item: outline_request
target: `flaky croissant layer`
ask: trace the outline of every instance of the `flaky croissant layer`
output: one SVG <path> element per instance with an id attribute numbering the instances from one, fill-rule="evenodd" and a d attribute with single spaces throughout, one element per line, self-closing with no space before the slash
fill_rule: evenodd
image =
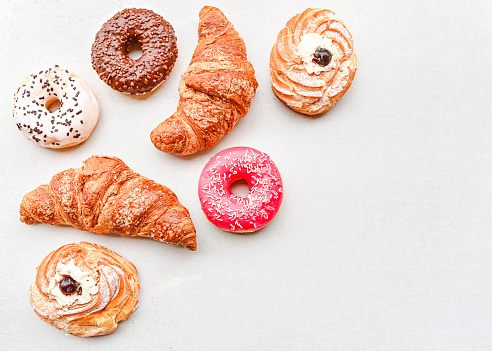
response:
<path id="1" fill-rule="evenodd" d="M 134 172 L 120 158 L 105 156 L 92 156 L 84 162 L 82 167 L 63 171 L 54 175 L 49 184 L 42 185 L 25 195 L 20 206 L 20 221 L 29 224 L 39 222 L 54 225 L 67 225 L 99 234 L 115 233 L 121 235 L 148 237 L 158 241 L 185 246 L 189 250 L 196 250 L 196 232 L 188 211 L 178 200 L 177 196 L 168 188 Z"/>
<path id="2" fill-rule="evenodd" d="M 165 152 L 180 155 L 188 155 L 212 147 L 223 137 L 228 134 L 239 120 L 246 115 L 253 99 L 258 85 L 253 66 L 247 59 L 245 44 L 232 24 L 219 9 L 205 5 L 200 12 L 199 39 L 189 67 L 182 76 L 179 88 L 180 99 L 175 113 L 156 127 L 151 134 L 151 140 L 158 149 Z"/>

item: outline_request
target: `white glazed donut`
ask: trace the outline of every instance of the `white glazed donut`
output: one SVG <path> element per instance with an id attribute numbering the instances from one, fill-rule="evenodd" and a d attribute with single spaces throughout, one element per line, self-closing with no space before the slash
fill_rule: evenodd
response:
<path id="1" fill-rule="evenodd" d="M 84 80 L 74 73 L 56 65 L 45 70 L 28 76 L 21 84 L 14 96 L 13 111 L 13 118 L 18 128 L 27 138 L 43 147 L 50 148 L 63 148 L 77 145 L 89 137 L 98 121 L 99 113 L 99 104 L 91 89 Z M 51 112 L 49 108 L 55 103 L 59 103 L 59 107 Z"/>

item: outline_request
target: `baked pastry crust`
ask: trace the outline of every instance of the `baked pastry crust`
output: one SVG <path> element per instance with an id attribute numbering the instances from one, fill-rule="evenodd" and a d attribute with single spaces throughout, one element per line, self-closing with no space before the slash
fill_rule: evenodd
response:
<path id="1" fill-rule="evenodd" d="M 28 225 L 38 222 L 54 225 L 69 225 L 81 230 L 85 230 L 100 234 L 114 233 L 121 235 L 148 237 L 161 242 L 185 246 L 189 250 L 196 250 L 196 231 L 187 209 L 179 202 L 177 197 L 170 189 L 134 172 L 120 158 L 105 156 L 92 156 L 84 162 L 82 167 L 63 171 L 54 175 L 49 184 L 42 185 L 25 195 L 20 206 L 20 220 Z"/>
<path id="2" fill-rule="evenodd" d="M 252 64 L 248 61 L 245 44 L 232 24 L 218 8 L 206 6 L 200 10 L 199 35 L 199 40 L 188 69 L 181 77 L 179 88 L 180 98 L 176 112 L 170 117 L 158 125 L 151 133 L 151 140 L 158 149 L 168 153 L 180 155 L 188 155 L 212 147 L 223 137 L 228 134 L 240 119 L 246 115 L 253 99 L 258 85 Z"/>
<path id="3" fill-rule="evenodd" d="M 316 8 L 314 9 L 309 8 L 291 18 L 280 32 L 271 52 L 270 59 L 272 89 L 276 96 L 294 110 L 300 113 L 308 115 L 316 115 L 324 113 L 331 109 L 350 87 L 355 76 L 357 65 L 357 59 L 353 49 L 353 40 L 351 35 L 340 18 L 330 10 Z M 308 72 L 304 65 L 299 46 L 304 35 L 309 33 L 316 33 L 327 39 L 331 39 L 333 46 L 338 53 L 337 57 L 333 56 L 333 68 L 318 74 Z"/>
<path id="4" fill-rule="evenodd" d="M 85 242 L 68 244 L 52 252 L 45 258 L 37 269 L 36 279 L 30 290 L 30 300 L 36 314 L 44 321 L 69 334 L 84 337 L 111 334 L 117 327 L 119 322 L 127 319 L 137 307 L 139 286 L 136 267 L 124 258 L 108 249 L 98 245 Z M 56 298 L 54 292 L 60 290 L 57 278 L 57 268 L 59 264 L 71 264 L 87 274 L 95 283 L 97 292 L 89 294 L 90 300 L 81 304 L 78 299 L 69 306 L 62 306 Z"/>

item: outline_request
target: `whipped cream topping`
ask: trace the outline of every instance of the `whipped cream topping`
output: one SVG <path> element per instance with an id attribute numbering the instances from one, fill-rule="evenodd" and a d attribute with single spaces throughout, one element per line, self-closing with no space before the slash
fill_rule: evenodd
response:
<path id="1" fill-rule="evenodd" d="M 336 66 L 337 61 L 340 57 L 340 54 L 332 40 L 317 33 L 307 33 L 301 37 L 301 40 L 298 46 L 298 50 L 300 55 L 302 59 L 303 64 L 307 72 L 310 74 L 314 73 L 314 74 L 318 75 L 322 72 L 329 71 Z M 330 62 L 325 66 L 319 65 L 313 62 L 314 54 L 317 48 L 323 48 L 329 51 L 332 56 Z"/>
<path id="2" fill-rule="evenodd" d="M 65 264 L 58 262 L 55 276 L 50 281 L 48 289 L 49 293 L 54 297 L 61 306 L 65 307 L 72 306 L 77 300 L 79 304 L 85 304 L 91 300 L 91 296 L 98 293 L 99 289 L 95 280 L 89 275 L 93 272 L 85 272 L 75 265 L 73 261 L 71 261 L 67 264 Z M 67 295 L 62 292 L 59 287 L 60 282 L 64 276 L 69 276 L 75 280 L 80 286 L 80 291 L 71 295 Z"/>

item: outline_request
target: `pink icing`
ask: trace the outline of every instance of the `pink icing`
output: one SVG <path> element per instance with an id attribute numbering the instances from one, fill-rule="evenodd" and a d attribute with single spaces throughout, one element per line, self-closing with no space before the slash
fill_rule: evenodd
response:
<path id="1" fill-rule="evenodd" d="M 232 232 L 250 232 L 258 230 L 267 225 L 276 215 L 281 205 L 283 197 L 283 186 L 280 172 L 269 156 L 262 152 L 249 147 L 233 147 L 222 151 L 213 156 L 203 169 L 199 181 L 198 191 L 202 209 L 209 220 L 218 227 L 224 230 Z M 234 194 L 231 190 L 231 184 L 238 179 L 244 179 L 249 184 L 249 193 L 247 197 L 242 197 Z"/>

